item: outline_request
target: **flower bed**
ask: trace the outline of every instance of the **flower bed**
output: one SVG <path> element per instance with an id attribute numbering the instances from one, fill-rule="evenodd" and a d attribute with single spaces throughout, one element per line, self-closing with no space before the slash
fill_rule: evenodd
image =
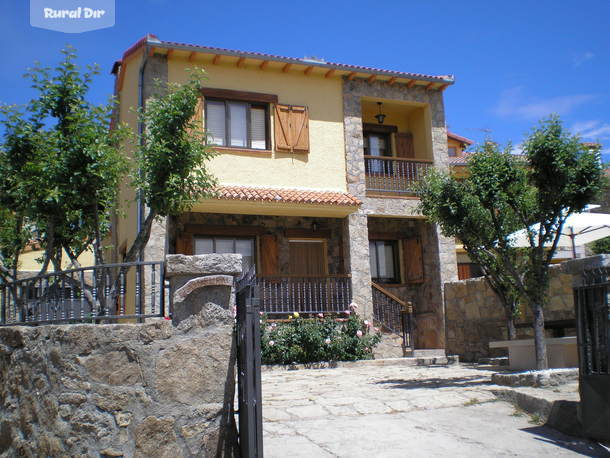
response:
<path id="1" fill-rule="evenodd" d="M 301 318 L 298 313 L 291 314 L 287 322 L 270 322 L 263 316 L 261 327 L 261 351 L 263 364 L 286 364 L 311 363 L 325 361 L 352 361 L 364 359 L 372 359 L 374 347 L 380 342 L 381 335 L 377 329 L 372 327 L 372 323 L 361 319 L 354 311 L 357 306 L 351 303 L 350 309 L 343 312 L 341 316 L 320 314 L 312 318 Z"/>

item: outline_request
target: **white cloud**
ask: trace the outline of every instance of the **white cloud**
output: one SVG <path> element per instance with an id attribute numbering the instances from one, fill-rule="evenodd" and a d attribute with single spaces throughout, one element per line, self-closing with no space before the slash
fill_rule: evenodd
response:
<path id="1" fill-rule="evenodd" d="M 610 140 L 610 123 L 604 123 L 598 120 L 592 120 L 590 121 L 578 122 L 574 124 L 571 128 L 573 132 L 581 136 L 583 139 L 588 140 L 596 141 L 603 140 Z"/>
<path id="2" fill-rule="evenodd" d="M 522 87 L 516 87 L 505 90 L 501 93 L 499 101 L 494 110 L 498 116 L 507 117 L 517 117 L 525 119 L 539 119 L 554 113 L 555 114 L 564 115 L 568 113 L 578 106 L 591 100 L 595 97 L 590 94 L 584 94 L 560 96 L 545 99 L 541 99 L 533 97 L 526 97 Z"/>
<path id="3" fill-rule="evenodd" d="M 595 54 L 590 51 L 585 52 L 574 56 L 572 60 L 574 68 L 575 67 L 577 67 L 581 65 L 585 62 L 594 58 Z"/>

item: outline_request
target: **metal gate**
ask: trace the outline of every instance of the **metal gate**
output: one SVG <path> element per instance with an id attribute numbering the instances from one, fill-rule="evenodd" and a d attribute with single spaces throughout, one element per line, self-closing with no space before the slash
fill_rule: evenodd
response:
<path id="1" fill-rule="evenodd" d="M 236 282 L 237 322 L 237 339 L 238 353 L 237 357 L 238 381 L 238 390 L 239 438 L 240 454 L 242 458 L 263 458 L 262 419 L 261 368 L 260 329 L 260 313 L 255 272 L 252 270 Z"/>
<path id="2" fill-rule="evenodd" d="M 578 337 L 581 408 L 580 412 L 583 431 L 587 436 L 600 440 L 610 440 L 610 289 L 610 268 L 606 267 L 585 271 L 583 275 L 583 285 L 574 289 L 575 297 Z"/>

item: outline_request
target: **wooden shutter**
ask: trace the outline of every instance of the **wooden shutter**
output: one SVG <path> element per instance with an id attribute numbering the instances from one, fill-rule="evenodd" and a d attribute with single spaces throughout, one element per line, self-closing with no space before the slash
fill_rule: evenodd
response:
<path id="1" fill-rule="evenodd" d="M 458 263 L 457 268 L 458 266 L 458 279 L 461 280 L 467 279 L 471 278 L 471 273 L 470 264 L 468 263 Z"/>
<path id="2" fill-rule="evenodd" d="M 303 106 L 296 106 L 275 104 L 275 147 L 278 151 L 301 152 L 309 152 L 309 121 L 308 108 Z"/>
<path id="3" fill-rule="evenodd" d="M 405 279 L 406 283 L 422 283 L 424 279 L 423 253 L 422 250 L 421 241 L 417 238 L 403 239 L 403 253 L 405 272 Z"/>
<path id="4" fill-rule="evenodd" d="M 271 234 L 260 235 L 261 270 L 260 274 L 264 276 L 268 275 L 270 276 L 279 274 L 278 257 L 278 244 L 275 235 Z"/>
<path id="5" fill-rule="evenodd" d="M 193 233 L 182 232 L 177 238 L 175 244 L 176 254 L 193 255 L 194 254 L 193 239 Z"/>
<path id="6" fill-rule="evenodd" d="M 396 140 L 397 156 L 403 158 L 414 158 L 415 156 L 414 148 L 413 143 L 413 137 L 411 133 L 396 133 Z"/>

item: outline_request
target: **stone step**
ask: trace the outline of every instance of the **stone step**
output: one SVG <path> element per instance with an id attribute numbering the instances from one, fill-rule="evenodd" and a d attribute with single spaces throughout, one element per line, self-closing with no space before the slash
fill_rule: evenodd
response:
<path id="1" fill-rule="evenodd" d="M 441 357 L 410 357 L 390 358 L 369 360 L 351 361 L 323 362 L 306 364 L 284 365 L 262 365 L 262 371 L 285 370 L 314 369 L 337 368 L 343 368 L 367 366 L 375 367 L 386 366 L 401 366 L 403 367 L 416 366 L 454 365 L 459 364 L 459 355 L 450 355 Z"/>
<path id="2" fill-rule="evenodd" d="M 446 355 L 445 350 L 443 349 L 415 349 L 413 352 L 412 356 L 415 357 L 431 358 L 432 357 L 445 357 Z"/>
<path id="3" fill-rule="evenodd" d="M 507 357 L 485 357 L 483 358 L 479 358 L 478 360 L 478 364 L 485 365 L 507 366 L 509 365 L 509 358 Z"/>

